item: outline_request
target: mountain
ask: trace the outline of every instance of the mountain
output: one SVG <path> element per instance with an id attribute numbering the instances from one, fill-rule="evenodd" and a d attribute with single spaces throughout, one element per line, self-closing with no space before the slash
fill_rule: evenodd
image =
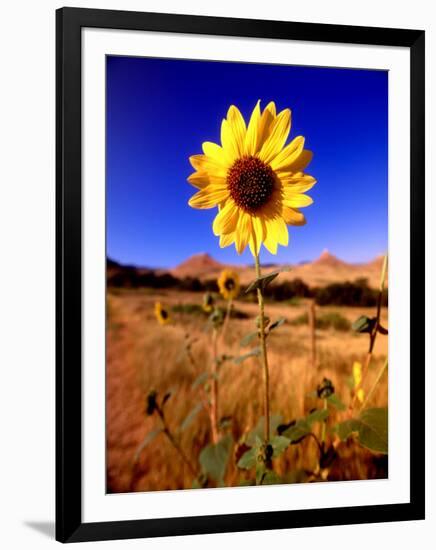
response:
<path id="1" fill-rule="evenodd" d="M 310 264 L 317 266 L 322 266 L 336 268 L 340 268 L 347 267 L 349 264 L 341 260 L 329 252 L 328 249 L 324 249 L 319 257 Z"/>
<path id="2" fill-rule="evenodd" d="M 369 286 L 378 289 L 383 261 L 383 256 L 379 256 L 367 263 L 347 263 L 325 249 L 317 259 L 285 267 L 277 264 L 265 264 L 261 267 L 264 273 L 283 268 L 279 278 L 281 282 L 301 279 L 308 285 L 312 287 L 321 287 L 333 283 L 353 282 L 359 279 L 367 279 Z M 238 273 L 242 284 L 249 284 L 255 277 L 254 265 L 234 266 L 220 263 L 207 253 L 199 253 L 190 257 L 171 270 L 153 269 L 130 266 L 123 266 L 108 258 L 108 279 L 121 282 L 126 279 L 130 286 L 137 286 L 151 279 L 159 278 L 171 281 L 179 279 L 196 278 L 203 281 L 217 278 L 223 269 L 232 269 Z"/>
<path id="3" fill-rule="evenodd" d="M 222 270 L 225 266 L 213 258 L 207 253 L 199 253 L 190 257 L 175 268 L 171 270 L 172 275 L 179 277 L 191 277 L 204 278 L 213 275 Z"/>

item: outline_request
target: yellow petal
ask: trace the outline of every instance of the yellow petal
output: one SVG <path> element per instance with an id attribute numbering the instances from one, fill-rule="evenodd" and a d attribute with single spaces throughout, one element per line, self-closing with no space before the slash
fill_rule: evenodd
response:
<path id="1" fill-rule="evenodd" d="M 304 137 L 299 136 L 295 138 L 282 150 L 271 160 L 271 166 L 274 170 L 291 171 L 288 167 L 294 163 L 302 153 L 304 146 Z"/>
<path id="2" fill-rule="evenodd" d="M 297 157 L 286 161 L 283 161 L 280 167 L 273 168 L 278 172 L 279 177 L 281 172 L 290 172 L 297 173 L 304 170 L 308 165 L 311 161 L 313 157 L 313 153 L 308 150 L 303 150 Z M 276 159 L 273 160 L 274 165 L 276 165 Z"/>
<path id="3" fill-rule="evenodd" d="M 212 142 L 204 142 L 202 145 L 203 151 L 206 156 L 212 159 L 217 163 L 221 165 L 226 168 L 228 168 L 232 165 L 233 161 L 231 157 L 223 148 L 216 144 Z"/>
<path id="4" fill-rule="evenodd" d="M 288 137 L 290 130 L 290 124 L 291 112 L 289 109 L 285 109 L 278 115 L 271 126 L 270 134 L 260 150 L 259 158 L 266 163 L 270 163 L 274 158 L 282 149 Z"/>
<path id="5" fill-rule="evenodd" d="M 245 138 L 247 130 L 245 121 L 237 106 L 231 105 L 227 113 L 227 120 L 234 136 L 238 149 L 238 156 L 243 156 L 245 152 Z"/>
<path id="6" fill-rule="evenodd" d="M 354 387 L 356 388 L 361 385 L 362 379 L 362 366 L 360 362 L 356 361 L 353 364 L 353 371 Z"/>
<path id="7" fill-rule="evenodd" d="M 240 213 L 235 234 L 235 243 L 238 254 L 242 253 L 246 247 L 250 239 L 252 226 L 251 225 L 251 219 L 250 215 L 244 212 Z"/>
<path id="8" fill-rule="evenodd" d="M 287 246 L 289 241 L 289 236 L 288 229 L 284 220 L 281 216 L 274 219 L 273 230 L 275 233 L 278 243 L 284 246 Z"/>
<path id="9" fill-rule="evenodd" d="M 252 224 L 252 235 L 249 242 L 250 249 L 253 255 L 254 256 L 259 254 L 260 248 L 265 236 L 265 226 L 263 221 L 260 217 L 256 216 L 252 216 L 251 220 Z"/>
<path id="10" fill-rule="evenodd" d="M 294 193 L 292 192 L 288 194 L 289 188 L 284 190 L 283 204 L 292 208 L 306 207 L 313 204 L 313 200 L 310 196 L 303 194 Z"/>
<path id="11" fill-rule="evenodd" d="M 224 177 L 212 175 L 205 172 L 195 172 L 187 178 L 190 183 L 197 188 L 201 189 L 212 183 L 222 186 L 226 184 L 226 180 Z"/>
<path id="12" fill-rule="evenodd" d="M 306 224 L 306 220 L 303 214 L 297 210 L 283 205 L 282 210 L 282 215 L 284 220 L 286 224 L 290 225 L 301 226 Z"/>
<path id="13" fill-rule="evenodd" d="M 237 140 L 228 121 L 223 118 L 221 126 L 221 141 L 222 145 L 227 157 L 231 160 L 232 164 L 239 156 L 239 145 Z"/>
<path id="14" fill-rule="evenodd" d="M 297 176 L 291 173 L 280 173 L 279 179 L 282 183 L 283 187 L 283 190 L 287 189 L 289 193 L 290 192 L 303 193 L 309 190 L 316 184 L 317 180 L 311 176 L 305 175 L 297 177 Z"/>
<path id="15" fill-rule="evenodd" d="M 239 210 L 236 206 L 233 200 L 229 200 L 216 216 L 213 223 L 213 231 L 215 235 L 226 234 L 233 232 L 236 228 L 239 216 Z"/>
<path id="16" fill-rule="evenodd" d="M 253 110 L 249 123 L 247 131 L 245 138 L 245 154 L 249 155 L 253 155 L 256 153 L 256 149 L 258 129 L 260 117 L 260 99 Z"/>
<path id="17" fill-rule="evenodd" d="M 226 247 L 230 245 L 234 242 L 235 238 L 235 234 L 234 233 L 230 233 L 228 234 L 221 234 L 219 244 L 221 248 L 222 248 Z"/>
<path id="18" fill-rule="evenodd" d="M 223 201 L 224 201 L 229 197 L 229 193 L 227 188 L 221 188 L 210 185 L 201 190 L 191 197 L 188 204 L 192 207 L 200 209 L 205 209 L 212 208 L 216 206 Z"/>
<path id="19" fill-rule="evenodd" d="M 274 102 L 270 102 L 264 110 L 260 119 L 259 124 L 257 141 L 256 146 L 256 150 L 259 151 L 268 137 L 270 132 L 271 127 L 275 119 L 276 115 L 276 108 Z"/>
<path id="20" fill-rule="evenodd" d="M 209 174 L 214 176 L 226 178 L 228 169 L 221 163 L 217 161 L 211 157 L 204 155 L 194 155 L 189 158 L 192 166 L 198 171 L 201 172 L 205 172 Z"/>
<path id="21" fill-rule="evenodd" d="M 265 221 L 266 230 L 265 234 L 264 245 L 271 254 L 277 254 L 278 243 L 274 232 L 270 226 L 271 225 L 269 220 Z"/>

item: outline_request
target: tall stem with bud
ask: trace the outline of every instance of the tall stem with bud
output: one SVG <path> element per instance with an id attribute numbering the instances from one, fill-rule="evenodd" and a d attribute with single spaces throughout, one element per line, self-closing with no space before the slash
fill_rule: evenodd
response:
<path id="1" fill-rule="evenodd" d="M 260 284 L 257 288 L 257 293 L 259 309 L 259 332 L 262 364 L 263 368 L 264 388 L 264 406 L 265 428 L 264 437 L 267 444 L 270 439 L 270 408 L 269 385 L 269 371 L 266 344 L 264 302 L 263 292 Z M 258 252 L 255 256 L 255 260 L 256 276 L 259 280 L 261 276 L 261 270 Z"/>

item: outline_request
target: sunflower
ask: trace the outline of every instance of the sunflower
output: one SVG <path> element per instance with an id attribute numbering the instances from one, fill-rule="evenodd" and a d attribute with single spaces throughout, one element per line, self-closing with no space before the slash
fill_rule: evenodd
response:
<path id="1" fill-rule="evenodd" d="M 165 325 L 171 322 L 170 316 L 168 310 L 162 306 L 161 302 L 156 302 L 154 308 L 154 312 L 157 320 L 161 325 Z"/>
<path id="2" fill-rule="evenodd" d="M 236 298 L 239 294 L 240 288 L 239 276 L 236 272 L 229 270 L 223 270 L 218 279 L 218 284 L 220 292 L 224 299 L 228 300 Z"/>
<path id="3" fill-rule="evenodd" d="M 208 293 L 204 294 L 203 299 L 202 308 L 204 312 L 209 313 L 213 311 L 214 303 L 214 299 L 212 295 L 213 294 Z"/>
<path id="4" fill-rule="evenodd" d="M 305 139 L 300 135 L 285 146 L 290 131 L 291 111 L 287 108 L 277 114 L 275 103 L 271 101 L 262 112 L 258 100 L 247 125 L 237 106 L 231 105 L 221 126 L 221 146 L 211 142 L 203 142 L 203 154 L 191 156 L 190 161 L 195 171 L 187 180 L 199 191 L 188 200 L 191 207 L 201 209 L 219 208 L 213 223 L 213 233 L 220 238 L 220 246 L 225 247 L 234 243 L 239 255 L 249 245 L 252 255 L 258 256 L 262 242 L 269 252 L 276 254 L 278 245 L 288 246 L 288 225 L 305 225 L 305 218 L 299 209 L 313 203 L 312 199 L 305 194 L 317 181 L 303 171 L 312 159 L 312 153 L 304 148 Z"/>

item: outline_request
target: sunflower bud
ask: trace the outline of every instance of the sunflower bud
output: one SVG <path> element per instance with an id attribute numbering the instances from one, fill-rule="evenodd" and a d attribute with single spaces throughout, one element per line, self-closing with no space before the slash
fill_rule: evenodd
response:
<path id="1" fill-rule="evenodd" d="M 333 385 L 331 381 L 329 379 L 325 378 L 324 378 L 321 384 L 318 385 L 317 390 L 317 396 L 322 399 L 326 399 L 327 398 L 333 394 L 335 390 Z"/>
<path id="2" fill-rule="evenodd" d="M 203 297 L 203 302 L 202 306 L 203 310 L 207 313 L 211 313 L 213 309 L 215 301 L 211 293 L 207 292 Z"/>
<path id="3" fill-rule="evenodd" d="M 147 396 L 146 401 L 146 413 L 149 417 L 153 414 L 157 407 L 157 393 L 155 390 L 151 390 Z"/>

